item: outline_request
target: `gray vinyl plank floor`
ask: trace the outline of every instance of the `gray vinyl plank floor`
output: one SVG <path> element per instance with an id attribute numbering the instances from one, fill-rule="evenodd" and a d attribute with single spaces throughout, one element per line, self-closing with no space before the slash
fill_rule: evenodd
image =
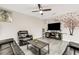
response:
<path id="1" fill-rule="evenodd" d="M 68 42 L 61 40 L 52 39 L 44 38 L 41 38 L 37 39 L 48 43 L 49 43 L 50 53 L 46 55 L 62 55 L 62 54 L 65 50 L 68 44 Z M 26 55 L 34 55 L 34 53 L 33 53 L 29 50 L 27 49 L 27 45 L 23 45 L 25 46 L 21 46 L 21 48 L 24 52 Z"/>

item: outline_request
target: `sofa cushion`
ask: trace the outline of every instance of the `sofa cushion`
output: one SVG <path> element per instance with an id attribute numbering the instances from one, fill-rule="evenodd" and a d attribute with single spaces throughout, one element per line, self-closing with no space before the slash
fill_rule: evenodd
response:
<path id="1" fill-rule="evenodd" d="M 10 47 L 10 44 L 9 43 L 7 44 L 0 45 L 0 50 L 6 49 L 6 48 Z"/>
<path id="2" fill-rule="evenodd" d="M 9 43 L 7 44 L 0 45 L 0 55 L 13 55 L 13 52 L 11 47 Z"/>

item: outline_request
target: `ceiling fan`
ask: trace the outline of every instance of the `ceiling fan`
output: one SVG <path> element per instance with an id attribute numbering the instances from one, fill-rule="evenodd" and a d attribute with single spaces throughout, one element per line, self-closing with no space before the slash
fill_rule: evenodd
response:
<path id="1" fill-rule="evenodd" d="M 41 5 L 42 4 L 38 4 L 38 7 L 39 9 L 31 12 L 38 12 L 42 15 L 43 15 L 43 11 L 51 11 L 53 9 L 43 9 Z"/>

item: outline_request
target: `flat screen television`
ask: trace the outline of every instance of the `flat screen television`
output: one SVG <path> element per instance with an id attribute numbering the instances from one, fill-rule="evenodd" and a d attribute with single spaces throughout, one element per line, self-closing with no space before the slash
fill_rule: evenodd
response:
<path id="1" fill-rule="evenodd" d="M 48 25 L 48 30 L 60 30 L 60 23 L 51 23 L 49 24 Z"/>

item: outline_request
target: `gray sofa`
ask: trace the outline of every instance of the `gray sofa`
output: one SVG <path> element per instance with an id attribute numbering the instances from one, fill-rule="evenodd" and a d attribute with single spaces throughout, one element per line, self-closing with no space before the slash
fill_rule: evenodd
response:
<path id="1" fill-rule="evenodd" d="M 17 44 L 13 38 L 8 38 L 10 39 L 0 40 L 0 55 L 24 55 L 24 53 Z"/>

